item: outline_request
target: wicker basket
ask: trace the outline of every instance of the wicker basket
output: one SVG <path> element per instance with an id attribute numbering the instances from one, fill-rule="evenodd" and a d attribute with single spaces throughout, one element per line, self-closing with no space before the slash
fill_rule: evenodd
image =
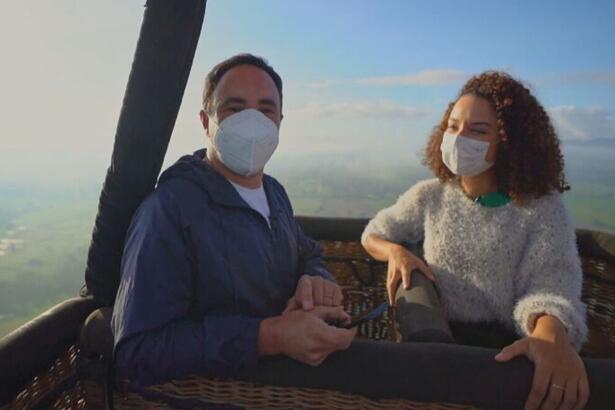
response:
<path id="1" fill-rule="evenodd" d="M 389 409 L 412 410 L 454 410 L 471 409 L 475 407 L 442 403 L 421 403 L 404 400 L 371 400 L 362 396 L 321 389 L 295 388 L 259 385 L 235 380 L 222 380 L 199 377 L 192 377 L 187 379 L 177 380 L 150 388 L 146 391 L 140 392 L 143 396 L 133 392 L 114 393 L 114 404 L 116 409 L 130 410 L 146 408 L 159 409 L 186 408 L 200 408 L 205 407 L 209 409 L 221 408 L 272 409 L 335 409 L 346 410 L 367 409 L 374 410 Z M 85 388 L 88 399 L 88 408 L 102 408 L 102 392 L 100 386 L 93 382 L 85 382 Z"/>
<path id="2" fill-rule="evenodd" d="M 180 408 L 227 408 L 280 409 L 299 408 L 332 409 L 468 409 L 473 407 L 444 403 L 419 403 L 406 400 L 372 400 L 359 395 L 320 389 L 294 388 L 259 385 L 242 381 L 224 380 L 202 377 L 192 377 L 155 386 L 141 392 L 113 392 L 115 409 L 135 409 L 148 408 L 157 409 Z M 63 358 L 59 359 L 48 371 L 35 378 L 30 385 L 19 394 L 9 408 L 31 408 L 36 407 L 65 408 L 103 408 L 102 389 L 100 383 L 78 376 L 79 350 L 73 346 Z M 355 313 L 376 305 L 386 298 L 385 281 L 386 264 L 371 259 L 357 242 L 323 241 L 324 256 L 329 268 L 343 288 L 347 312 Z M 589 329 L 589 341 L 583 346 L 582 355 L 615 358 L 615 262 L 602 258 L 597 258 L 592 255 L 582 255 L 584 275 L 583 299 L 587 306 Z M 393 324 L 390 316 L 386 314 L 378 319 L 360 325 L 358 336 L 378 340 L 394 340 Z M 59 386 L 63 390 L 50 401 L 50 391 L 57 391 Z"/>
<path id="3" fill-rule="evenodd" d="M 615 262 L 589 255 L 581 255 L 584 278 L 582 298 L 587 307 L 589 333 L 588 340 L 583 346 L 581 354 L 585 356 L 608 358 L 615 358 Z M 386 299 L 385 279 L 386 275 L 386 264 L 372 260 L 358 242 L 323 241 L 324 255 L 330 269 L 344 289 L 347 310 L 354 313 L 376 305 Z M 359 336 L 379 339 L 394 340 L 392 323 L 389 315 L 383 315 L 380 319 L 366 323 L 359 330 Z"/>
<path id="4" fill-rule="evenodd" d="M 64 356 L 56 360 L 54 364 L 46 371 L 35 377 L 24 390 L 19 393 L 11 404 L 6 407 L 8 409 L 24 409 L 39 408 L 62 409 L 85 409 L 90 407 L 86 405 L 86 396 L 81 382 L 78 378 L 77 374 L 79 350 L 73 345 Z"/>

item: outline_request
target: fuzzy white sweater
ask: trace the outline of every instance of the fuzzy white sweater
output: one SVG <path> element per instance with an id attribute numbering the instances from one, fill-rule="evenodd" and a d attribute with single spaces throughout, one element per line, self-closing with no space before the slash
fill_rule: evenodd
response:
<path id="1" fill-rule="evenodd" d="M 493 208 L 483 207 L 466 196 L 457 182 L 442 183 L 434 179 L 417 183 L 400 197 L 395 204 L 378 212 L 365 229 L 362 238 L 363 245 L 368 234 L 373 234 L 396 243 L 415 243 L 424 239 L 424 258 L 435 274 L 445 310 L 451 320 L 470 322 L 500 322 L 521 335 L 529 335 L 533 329 L 537 316 L 544 313 L 558 317 L 567 328 L 569 339 L 578 350 L 587 337 L 585 307 L 581 300 L 582 272 L 576 244 L 573 224 L 560 194 L 552 194 L 526 202 L 520 207 L 511 202 L 501 207 Z"/>

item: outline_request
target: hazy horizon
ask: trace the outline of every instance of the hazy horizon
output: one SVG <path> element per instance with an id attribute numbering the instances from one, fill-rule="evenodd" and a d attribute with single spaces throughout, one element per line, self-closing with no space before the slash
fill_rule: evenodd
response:
<path id="1" fill-rule="evenodd" d="M 431 177 L 420 163 L 420 154 L 429 133 L 467 78 L 488 69 L 504 70 L 523 81 L 544 105 L 561 139 L 571 191 L 564 196 L 577 226 L 615 232 L 615 52 L 613 47 L 615 2 L 558 0 L 505 2 L 406 1 L 402 0 L 337 2 L 326 0 L 298 1 L 276 0 L 208 0 L 202 33 L 163 169 L 182 156 L 206 145 L 204 132 L 198 120 L 204 76 L 216 62 L 243 51 L 266 57 L 284 79 L 284 113 L 280 146 L 265 170 L 285 184 L 297 214 L 368 217 L 391 202 L 417 180 Z M 57 302 L 76 295 L 81 283 L 99 195 L 111 155 L 116 126 L 140 28 L 145 1 L 82 2 L 59 0 L 52 2 L 7 2 L 0 13 L 0 48 L 4 56 L 0 69 L 0 278 L 0 336 Z"/>
<path id="2" fill-rule="evenodd" d="M 204 134 L 198 119 L 204 75 L 217 62 L 236 53 L 248 51 L 266 57 L 284 78 L 284 113 L 278 159 L 354 153 L 363 158 L 386 158 L 397 163 L 421 149 L 429 132 L 468 76 L 489 69 L 504 69 L 525 82 L 548 110 L 564 144 L 590 144 L 599 140 L 615 141 L 615 53 L 609 40 L 615 37 L 615 28 L 607 17 L 615 14 L 615 3 L 597 2 L 588 5 L 570 1 L 458 4 L 454 2 L 356 1 L 353 6 L 321 0 L 306 2 L 228 0 L 207 2 L 205 22 L 165 165 L 204 144 Z M 118 0 L 89 4 L 63 0 L 55 2 L 18 2 L 5 4 L 0 19 L 0 45 L 4 54 L 0 74 L 0 112 L 4 113 L 0 126 L 0 178 L 32 176 L 41 180 L 72 177 L 77 169 L 80 176 L 98 178 L 109 162 L 118 117 L 142 18 L 143 1 L 127 2 Z M 484 16 L 481 25 L 467 25 L 461 30 L 455 22 L 470 21 L 477 12 Z M 499 36 L 484 36 L 488 30 L 498 31 Z"/>

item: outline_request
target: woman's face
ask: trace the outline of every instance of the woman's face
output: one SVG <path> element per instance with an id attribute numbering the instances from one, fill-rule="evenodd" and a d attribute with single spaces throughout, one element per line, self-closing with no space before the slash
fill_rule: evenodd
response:
<path id="1" fill-rule="evenodd" d="M 497 126 L 497 119 L 495 110 L 489 101 L 484 98 L 469 94 L 460 97 L 454 106 L 449 117 L 446 132 L 455 135 L 461 135 L 465 137 L 490 143 L 485 159 L 490 162 L 494 162 L 497 154 L 498 131 Z"/>

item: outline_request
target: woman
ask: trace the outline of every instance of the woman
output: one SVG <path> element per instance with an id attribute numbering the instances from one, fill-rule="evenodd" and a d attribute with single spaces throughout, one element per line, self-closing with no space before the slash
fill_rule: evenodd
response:
<path id="1" fill-rule="evenodd" d="M 449 105 L 440 123 L 431 134 L 425 153 L 425 162 L 437 178 L 418 183 L 401 196 L 393 206 L 382 210 L 367 224 L 361 243 L 374 258 L 388 262 L 387 290 L 392 304 L 400 281 L 408 290 L 412 271 L 417 268 L 437 284 L 449 320 L 468 323 L 499 324 L 522 337 L 503 349 L 495 358 L 499 361 L 506 361 L 523 354 L 535 363 L 534 381 L 526 408 L 582 408 L 590 395 L 585 366 L 577 353 L 586 337 L 587 330 L 584 306 L 581 301 L 582 272 L 575 242 L 574 228 L 560 194 L 568 188 L 563 172 L 563 161 L 558 138 L 544 109 L 526 87 L 505 73 L 489 71 L 471 78 L 463 87 L 457 100 Z M 426 264 L 401 244 L 422 241 Z"/>

